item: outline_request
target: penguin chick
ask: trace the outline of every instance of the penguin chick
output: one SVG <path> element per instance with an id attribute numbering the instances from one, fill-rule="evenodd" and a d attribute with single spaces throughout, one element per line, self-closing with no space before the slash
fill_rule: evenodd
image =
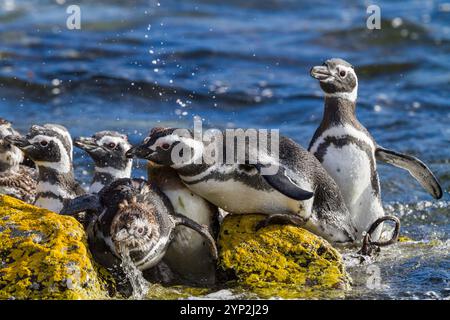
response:
<path id="1" fill-rule="evenodd" d="M 30 167 L 22 165 L 24 159 L 23 152 L 19 149 L 6 141 L 4 138 L 9 135 L 20 135 L 12 126 L 11 122 L 0 117 L 0 193 L 15 197 L 28 203 L 33 203 L 35 199 L 36 187 L 36 171 Z"/>
<path id="2" fill-rule="evenodd" d="M 157 265 L 164 256 L 174 236 L 175 227 L 182 225 L 186 226 L 194 230 L 204 237 L 210 249 L 213 258 L 217 260 L 217 250 L 215 242 L 206 226 L 201 225 L 184 216 L 175 213 L 168 199 L 156 186 L 141 179 L 134 179 L 124 178 L 116 180 L 104 188 L 97 194 L 88 194 L 67 202 L 61 213 L 73 215 L 78 212 L 90 210 L 96 213 L 88 228 L 88 238 L 90 249 L 96 261 L 114 272 L 120 277 L 121 261 L 124 256 L 130 257 L 133 263 L 139 270 L 144 271 Z"/>

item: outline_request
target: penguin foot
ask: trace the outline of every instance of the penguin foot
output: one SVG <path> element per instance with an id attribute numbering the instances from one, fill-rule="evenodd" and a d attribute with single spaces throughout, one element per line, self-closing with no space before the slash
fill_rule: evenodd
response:
<path id="1" fill-rule="evenodd" d="M 397 243 L 400 232 L 400 221 L 397 217 L 393 216 L 383 216 L 375 221 L 371 226 L 364 236 L 362 248 L 357 253 L 366 256 L 370 256 L 376 253 L 380 252 L 380 247 L 387 246 L 392 244 Z M 395 228 L 392 236 L 390 240 L 386 241 L 371 241 L 371 235 L 383 221 L 393 221 L 395 224 Z"/>
<path id="2" fill-rule="evenodd" d="M 255 229 L 257 231 L 270 225 L 276 224 L 287 225 L 292 225 L 302 227 L 306 222 L 306 220 L 301 217 L 297 215 L 289 214 L 271 214 L 256 224 Z"/>

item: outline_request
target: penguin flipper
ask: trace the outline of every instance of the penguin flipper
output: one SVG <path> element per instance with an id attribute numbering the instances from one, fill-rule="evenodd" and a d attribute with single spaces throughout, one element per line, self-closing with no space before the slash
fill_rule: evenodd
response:
<path id="1" fill-rule="evenodd" d="M 76 198 L 64 201 L 64 206 L 60 212 L 60 214 L 65 215 L 72 215 L 90 210 L 97 212 L 101 211 L 102 209 L 99 196 L 96 194 L 86 194 Z"/>
<path id="2" fill-rule="evenodd" d="M 210 232 L 208 227 L 206 225 L 202 225 L 187 217 L 183 215 L 179 214 L 171 214 L 172 218 L 175 223 L 175 225 L 183 225 L 197 232 L 206 239 L 209 244 L 210 249 L 213 259 L 216 260 L 218 259 L 218 251 L 215 240 L 213 238 Z"/>
<path id="3" fill-rule="evenodd" d="M 443 196 L 442 189 L 437 179 L 430 169 L 420 160 L 412 156 L 403 154 L 377 146 L 375 153 L 376 159 L 383 162 L 387 163 L 406 170 L 420 183 L 422 187 L 430 193 L 434 198 L 439 199 Z"/>
<path id="4" fill-rule="evenodd" d="M 259 164 L 254 165 L 261 175 L 266 181 L 268 184 L 281 193 L 290 198 L 301 201 L 309 199 L 315 196 L 313 192 L 302 189 L 297 183 L 295 178 L 292 173 L 282 166 L 278 166 L 278 171 L 274 174 L 264 174 L 262 171 L 265 165 Z"/>

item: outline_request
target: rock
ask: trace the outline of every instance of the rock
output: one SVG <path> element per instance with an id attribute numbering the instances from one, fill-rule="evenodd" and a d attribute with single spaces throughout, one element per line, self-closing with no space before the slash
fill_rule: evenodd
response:
<path id="1" fill-rule="evenodd" d="M 414 240 L 408 236 L 404 235 L 400 235 L 398 238 L 398 242 L 413 242 Z"/>
<path id="2" fill-rule="evenodd" d="M 85 233 L 81 224 L 71 217 L 59 215 L 53 212 L 30 205 L 11 197 L 0 195 L 0 299 L 102 299 L 108 297 L 104 283 L 99 276 L 88 250 Z"/>
<path id="3" fill-rule="evenodd" d="M 305 298 L 334 297 L 341 296 L 345 290 L 349 289 L 351 280 L 345 270 L 341 255 L 325 240 L 303 229 L 292 226 L 272 225 L 255 232 L 254 229 L 257 222 L 264 219 L 264 215 L 229 215 L 224 218 L 219 237 L 220 259 L 220 266 L 227 274 L 231 274 L 244 289 L 249 289 L 261 297 L 266 298 L 276 296 L 284 298 Z"/>

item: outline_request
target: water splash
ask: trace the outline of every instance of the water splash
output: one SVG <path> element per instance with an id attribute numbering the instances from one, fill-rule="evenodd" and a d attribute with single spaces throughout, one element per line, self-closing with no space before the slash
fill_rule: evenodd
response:
<path id="1" fill-rule="evenodd" d="M 121 266 L 124 272 L 132 287 L 132 294 L 130 298 L 136 300 L 141 300 L 145 298 L 147 294 L 149 288 L 149 284 L 143 276 L 141 271 L 137 268 L 131 258 L 128 250 L 124 248 L 120 248 L 121 256 Z"/>

